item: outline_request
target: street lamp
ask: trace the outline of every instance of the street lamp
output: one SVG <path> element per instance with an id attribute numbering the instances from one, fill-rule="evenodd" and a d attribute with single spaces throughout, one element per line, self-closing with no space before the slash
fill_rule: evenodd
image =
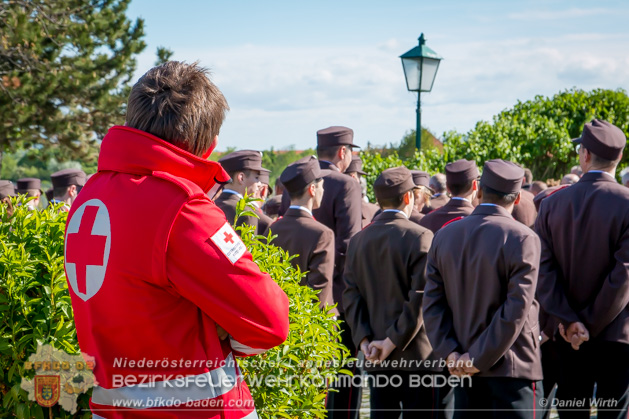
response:
<path id="1" fill-rule="evenodd" d="M 432 88 L 439 64 L 442 59 L 438 54 L 425 45 L 425 40 L 423 32 L 419 38 L 419 45 L 400 56 L 402 62 L 406 80 L 407 88 L 410 91 L 416 91 L 418 94 L 417 109 L 416 132 L 416 148 L 421 150 L 421 103 L 420 98 L 421 92 L 430 92 Z"/>

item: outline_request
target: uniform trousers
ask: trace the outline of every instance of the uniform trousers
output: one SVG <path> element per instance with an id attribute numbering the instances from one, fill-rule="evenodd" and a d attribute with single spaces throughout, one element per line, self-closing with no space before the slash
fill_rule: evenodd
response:
<path id="1" fill-rule="evenodd" d="M 357 419 L 360 406 L 360 401 L 362 397 L 362 387 L 358 386 L 338 386 L 332 385 L 331 388 L 338 391 L 329 391 L 326 403 L 326 408 L 328 411 L 327 419 Z M 349 351 L 351 357 L 357 357 L 358 351 L 352 340 L 351 330 L 345 320 L 344 314 L 340 313 L 338 317 L 341 322 L 341 343 L 345 345 Z M 355 376 L 360 374 L 360 370 L 353 361 L 344 367 L 351 371 Z"/>
<path id="2" fill-rule="evenodd" d="M 559 365 L 560 371 L 557 394 L 558 404 L 558 410 L 561 419 L 570 418 L 589 418 L 591 405 L 596 405 L 598 412 L 597 419 L 627 419 L 629 404 L 629 344 L 594 340 L 584 342 L 577 351 L 573 350 L 571 345 L 562 340 L 558 340 L 560 357 Z M 594 396 L 594 386 L 596 382 L 596 393 Z"/>
<path id="3" fill-rule="evenodd" d="M 544 395 L 542 381 L 534 381 L 526 379 L 503 377 L 473 377 L 470 385 L 462 385 L 454 388 L 454 402 L 455 408 L 454 419 L 482 418 L 509 419 L 536 419 L 541 417 L 544 403 L 540 402 Z"/>
<path id="4" fill-rule="evenodd" d="M 370 404 L 370 419 L 398 419 L 402 413 L 402 418 L 423 418 L 430 419 L 438 417 L 436 412 L 439 408 L 440 396 L 440 389 L 436 387 L 425 387 L 419 384 L 419 377 L 435 373 L 420 371 L 408 371 L 393 370 L 378 372 L 369 372 Z M 410 380 L 414 375 L 414 381 Z"/>

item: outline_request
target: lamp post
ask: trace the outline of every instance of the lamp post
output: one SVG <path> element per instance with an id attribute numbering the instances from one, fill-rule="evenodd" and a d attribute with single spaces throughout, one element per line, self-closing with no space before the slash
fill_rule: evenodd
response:
<path id="1" fill-rule="evenodd" d="M 417 106 L 416 133 L 416 149 L 421 150 L 421 92 L 430 92 L 432 88 L 440 62 L 443 59 L 437 53 L 425 45 L 425 40 L 423 32 L 419 38 L 419 45 L 400 56 L 402 63 L 408 91 L 416 91 L 418 95 Z"/>

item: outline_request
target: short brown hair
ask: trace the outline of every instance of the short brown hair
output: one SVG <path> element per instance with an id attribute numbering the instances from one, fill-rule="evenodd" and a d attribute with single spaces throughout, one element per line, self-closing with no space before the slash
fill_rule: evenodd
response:
<path id="1" fill-rule="evenodd" d="M 133 87 L 128 100 L 126 122 L 127 126 L 147 132 L 198 156 L 202 156 L 208 149 L 219 131 L 229 107 L 222 93 L 208 78 L 208 70 L 197 65 L 174 61 L 170 61 L 147 71 Z"/>

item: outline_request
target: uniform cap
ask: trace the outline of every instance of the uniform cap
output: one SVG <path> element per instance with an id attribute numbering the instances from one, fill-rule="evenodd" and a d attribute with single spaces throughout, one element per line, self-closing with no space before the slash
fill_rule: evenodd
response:
<path id="1" fill-rule="evenodd" d="M 317 145 L 321 147 L 347 145 L 351 147 L 361 148 L 358 146 L 353 144 L 353 140 L 354 134 L 353 130 L 347 127 L 339 126 L 333 126 L 317 131 Z"/>
<path id="2" fill-rule="evenodd" d="M 345 173 L 351 173 L 355 172 L 361 175 L 366 175 L 366 173 L 362 170 L 362 166 L 363 164 L 361 158 L 358 156 L 353 155 L 351 163 L 345 171 Z"/>
<path id="3" fill-rule="evenodd" d="M 411 190 L 417 187 L 413 180 L 413 177 L 410 170 L 403 166 L 384 170 L 376 180 L 373 186 L 375 194 L 377 199 L 381 199 L 394 198 Z"/>
<path id="4" fill-rule="evenodd" d="M 86 181 L 86 173 L 79 169 L 63 169 L 52 174 L 51 177 L 53 188 L 62 187 L 67 187 L 73 185 L 84 186 Z"/>
<path id="5" fill-rule="evenodd" d="M 424 171 L 416 170 L 411 170 L 411 172 L 415 185 L 419 186 L 423 186 L 429 188 L 430 174 Z"/>
<path id="6" fill-rule="evenodd" d="M 262 171 L 267 169 L 262 168 L 261 161 L 262 163 L 262 154 L 260 151 L 252 150 L 239 150 L 228 154 L 219 159 L 218 161 L 227 172 L 232 173 L 237 171 L 252 170 Z"/>
<path id="7" fill-rule="evenodd" d="M 25 193 L 29 190 L 41 190 L 41 180 L 37 178 L 23 178 L 19 180 L 18 178 L 16 191 L 19 193 Z"/>
<path id="8" fill-rule="evenodd" d="M 265 185 L 269 185 L 270 179 L 270 170 L 266 169 L 262 169 L 260 172 L 259 179 L 260 182 Z"/>
<path id="9" fill-rule="evenodd" d="M 280 179 L 286 190 L 292 193 L 298 192 L 304 189 L 308 185 L 317 179 L 322 178 L 318 159 L 313 156 L 307 156 L 289 165 L 281 174 Z"/>
<path id="10" fill-rule="evenodd" d="M 614 125 L 606 121 L 595 119 L 592 122 L 585 124 L 584 128 L 580 137 L 572 140 L 574 144 L 581 144 L 586 148 L 596 155 L 607 160 L 614 160 L 619 159 L 628 140 L 622 130 Z"/>
<path id="11" fill-rule="evenodd" d="M 516 193 L 520 191 L 524 175 L 524 170 L 513 162 L 495 159 L 485 162 L 481 179 L 481 184 L 502 193 L 507 194 Z"/>
<path id="12" fill-rule="evenodd" d="M 478 179 L 479 172 L 475 162 L 464 159 L 462 159 L 449 163 L 445 166 L 446 182 L 450 184 L 457 185 L 461 185 L 473 180 Z"/>
<path id="13" fill-rule="evenodd" d="M 8 180 L 0 180 L 0 199 L 3 199 L 10 196 L 15 196 L 15 190 L 14 186 L 12 182 Z"/>

